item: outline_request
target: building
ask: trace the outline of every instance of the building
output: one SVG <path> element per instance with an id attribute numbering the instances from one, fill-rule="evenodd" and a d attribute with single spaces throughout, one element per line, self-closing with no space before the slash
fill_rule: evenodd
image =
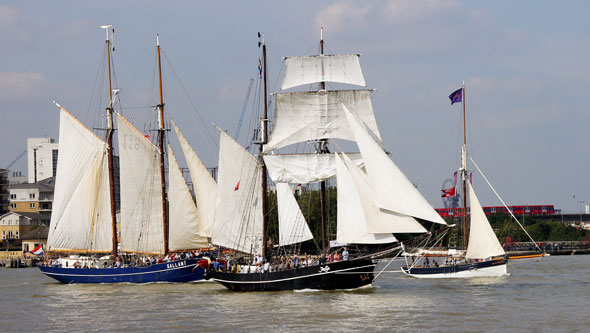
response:
<path id="1" fill-rule="evenodd" d="M 34 183 L 25 183 L 12 185 L 9 190 L 10 212 L 37 213 L 44 215 L 49 218 L 51 215 L 53 198 L 55 183 L 55 178 L 51 177 Z"/>
<path id="2" fill-rule="evenodd" d="M 8 171 L 5 169 L 0 169 L 0 215 L 5 214 L 9 209 L 9 195 L 8 184 L 9 186 L 8 177 Z"/>
<path id="3" fill-rule="evenodd" d="M 28 183 L 35 183 L 46 178 L 55 177 L 56 173 L 58 154 L 58 145 L 53 138 L 27 138 L 27 145 L 28 169 Z"/>
<path id="4" fill-rule="evenodd" d="M 10 212 L 0 216 L 0 235 L 2 240 L 21 239 L 21 237 L 39 226 L 48 226 L 50 217 L 37 213 L 17 212 Z"/>
<path id="5" fill-rule="evenodd" d="M 8 181 L 10 185 L 25 183 L 27 182 L 27 178 L 26 175 L 22 174 L 22 172 L 18 171 L 10 171 L 9 169 L 8 174 Z"/>
<path id="6" fill-rule="evenodd" d="M 22 236 L 21 240 L 22 244 L 22 250 L 24 257 L 35 257 L 35 255 L 26 252 L 33 251 L 37 245 L 41 245 L 45 251 L 46 246 L 49 229 L 49 227 L 39 226 Z"/>

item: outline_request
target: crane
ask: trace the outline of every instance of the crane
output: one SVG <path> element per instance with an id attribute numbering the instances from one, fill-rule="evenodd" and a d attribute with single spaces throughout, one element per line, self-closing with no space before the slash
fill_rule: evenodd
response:
<path id="1" fill-rule="evenodd" d="M 242 108 L 242 109 L 238 125 L 237 125 L 235 137 L 237 141 L 239 139 L 239 135 L 244 116 L 245 112 L 247 108 L 247 105 L 251 91 L 252 86 L 255 80 L 251 78 L 249 84 L 245 98 Z"/>
<path id="2" fill-rule="evenodd" d="M 27 151 L 28 150 L 24 150 L 11 162 L 8 165 L 5 169 L 8 171 L 14 165 Z"/>

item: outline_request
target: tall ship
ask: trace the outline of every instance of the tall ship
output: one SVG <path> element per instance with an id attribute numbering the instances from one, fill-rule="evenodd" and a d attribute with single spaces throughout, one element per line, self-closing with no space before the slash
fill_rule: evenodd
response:
<path id="1" fill-rule="evenodd" d="M 418 219 L 442 225 L 446 223 L 388 156 L 384 149 L 371 101 L 372 90 L 361 88 L 366 86 L 358 54 L 324 54 L 324 40 L 320 38 L 320 55 L 285 57 L 281 91 L 274 94 L 274 116 L 269 121 L 267 93 L 266 48 L 264 37 L 259 35 L 259 46 L 262 50 L 261 73 L 264 83 L 264 107 L 258 139 L 259 153 L 257 157 L 250 154 L 225 132 L 220 130 L 220 142 L 217 204 L 213 227 L 212 244 L 236 251 L 235 257 L 226 259 L 224 268 L 210 270 L 208 277 L 235 291 L 272 291 L 306 289 L 334 290 L 358 288 L 372 283 L 376 264 L 372 254 L 350 254 L 347 248 L 342 249 L 343 260 L 326 260 L 334 250 L 328 247 L 326 195 L 326 180 L 335 179 L 337 188 L 337 226 L 335 242 L 351 249 L 359 246 L 397 243 L 394 233 L 427 233 Z M 292 191 L 292 185 L 317 183 L 320 191 L 321 219 L 319 257 L 312 260 L 302 257 L 297 245 L 314 238 Z M 275 184 L 278 215 L 278 239 L 269 240 L 269 214 L 267 184 L 269 178 Z M 309 153 L 284 153 L 285 147 L 306 143 L 313 151 Z M 343 152 L 336 140 L 355 142 L 360 151 L 351 153 Z M 346 89 L 326 89 L 326 83 L 344 85 Z M 304 86 L 312 88 L 306 91 L 297 91 Z"/>
<path id="2" fill-rule="evenodd" d="M 156 106 L 159 123 L 157 143 L 152 142 L 119 113 L 114 111 L 115 97 L 118 91 L 111 86 L 111 25 L 106 25 L 106 55 L 108 74 L 109 103 L 106 109 L 106 134 L 104 139 L 100 138 L 60 105 L 56 103 L 60 111 L 60 129 L 59 133 L 60 151 L 57 169 L 54 205 L 51 218 L 47 246 L 47 251 L 51 254 L 69 255 L 39 267 L 44 274 L 63 283 L 106 283 L 189 282 L 203 279 L 206 271 L 206 262 L 189 255 L 180 257 L 173 252 L 184 253 L 208 246 L 212 218 L 208 218 L 206 209 L 198 210 L 172 151 L 170 145 L 166 146 L 159 36 L 156 45 L 159 80 L 160 103 Z M 113 144 L 115 116 L 117 121 L 120 180 L 120 220 L 118 224 L 115 202 L 114 148 Z M 177 127 L 175 127 L 188 160 L 192 150 Z M 149 256 L 173 257 L 166 262 L 145 260 Z M 169 183 L 166 191 L 165 156 L 166 150 L 168 154 Z M 193 177 L 202 177 L 197 164 Z M 132 264 L 124 261 L 122 257 L 131 258 Z"/>

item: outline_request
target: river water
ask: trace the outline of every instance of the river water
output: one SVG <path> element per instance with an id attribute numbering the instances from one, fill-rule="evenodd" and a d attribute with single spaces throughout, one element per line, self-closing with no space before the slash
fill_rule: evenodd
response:
<path id="1" fill-rule="evenodd" d="M 213 281 L 187 284 L 105 285 L 64 285 L 42 275 L 37 268 L 21 269 L 0 269 L 0 331 L 13 332 L 41 330 L 50 331 L 409 331 L 417 332 L 432 331 L 571 331 L 588 332 L 590 328 L 590 256 L 555 256 L 536 261 L 510 262 L 508 269 L 511 275 L 506 277 L 446 280 L 421 280 L 410 278 L 396 272 L 402 262 L 393 262 L 370 287 L 351 291 L 318 291 L 243 293 L 230 292 Z M 387 262 L 382 262 L 377 269 L 382 269 Z"/>

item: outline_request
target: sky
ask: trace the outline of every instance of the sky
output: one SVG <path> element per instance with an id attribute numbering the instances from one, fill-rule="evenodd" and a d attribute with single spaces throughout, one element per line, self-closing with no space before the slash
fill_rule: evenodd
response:
<path id="1" fill-rule="evenodd" d="M 47 136 L 58 139 L 59 112 L 52 103 L 54 99 L 91 127 L 98 127 L 105 104 L 106 89 L 100 75 L 104 60 L 105 31 L 99 26 L 111 23 L 115 29 L 113 61 L 121 111 L 144 131 L 155 117 L 151 106 L 158 104 L 155 82 L 155 34 L 160 34 L 164 60 L 165 103 L 168 110 L 208 167 L 216 165 L 217 134 L 212 122 L 233 133 L 238 124 L 250 78 L 256 78 L 259 54 L 256 33 L 263 32 L 268 47 L 270 88 L 275 89 L 284 56 L 318 54 L 320 27 L 324 28 L 326 53 L 360 53 L 363 71 L 368 87 L 376 89 L 373 100 L 375 115 L 386 147 L 394 160 L 434 207 L 441 207 L 441 185 L 458 168 L 461 139 L 461 105 L 451 105 L 447 96 L 465 82 L 467 94 L 468 151 L 507 204 L 552 204 L 566 212 L 579 212 L 584 203 L 590 203 L 590 136 L 589 131 L 590 43 L 588 13 L 590 5 L 587 1 L 520 1 L 394 0 L 390 1 L 175 1 L 164 4 L 160 1 L 89 2 L 69 1 L 3 1 L 0 5 L 0 28 L 3 37 L 0 55 L 0 167 L 5 167 L 26 148 L 26 138 Z M 478 172 L 473 183 L 483 205 L 501 205 Z M 25 157 L 12 168 L 26 173 Z M 248 120 L 243 120 L 242 134 L 249 129 Z M 251 106 L 258 95 L 252 92 Z"/>

